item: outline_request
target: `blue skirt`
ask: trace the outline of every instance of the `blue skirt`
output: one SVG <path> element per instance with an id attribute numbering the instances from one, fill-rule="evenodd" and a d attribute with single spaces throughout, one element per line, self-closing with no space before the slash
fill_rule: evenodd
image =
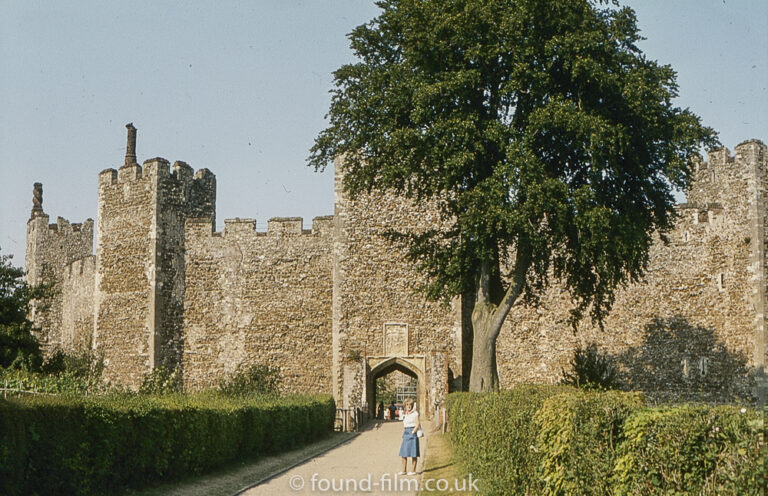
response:
<path id="1" fill-rule="evenodd" d="M 405 458 L 416 458 L 420 456 L 419 443 L 419 439 L 416 434 L 412 434 L 414 427 L 406 427 L 403 434 L 401 446 L 399 452 L 399 456 Z"/>

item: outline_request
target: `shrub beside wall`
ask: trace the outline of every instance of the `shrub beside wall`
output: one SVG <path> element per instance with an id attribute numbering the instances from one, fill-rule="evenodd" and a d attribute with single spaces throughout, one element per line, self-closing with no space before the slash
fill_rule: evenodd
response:
<path id="1" fill-rule="evenodd" d="M 765 494 L 765 485 L 768 478 L 768 456 L 764 436 L 764 415 L 755 410 L 730 406 L 710 407 L 699 405 L 683 405 L 674 407 L 639 410 L 630 416 L 625 425 L 626 440 L 620 447 L 614 478 L 615 494 L 690 494 L 735 495 Z"/>
<path id="2" fill-rule="evenodd" d="M 512 390 L 493 394 L 477 393 L 453 393 L 448 396 L 449 432 L 456 456 L 466 473 L 470 473 L 481 480 L 480 486 L 485 494 L 509 494 L 509 488 L 516 488 L 515 494 L 541 495 L 542 485 L 537 473 L 541 453 L 534 447 L 537 435 L 534 416 L 541 404 L 549 397 L 574 388 L 561 386 L 521 385 Z"/>
<path id="3" fill-rule="evenodd" d="M 479 479 L 483 494 L 609 495 L 661 494 L 754 495 L 765 494 L 768 454 L 765 438 L 764 412 L 733 406 L 682 405 L 651 408 L 644 406 L 639 394 L 614 391 L 588 392 L 569 387 L 523 385 L 500 393 L 455 393 L 448 396 L 448 410 L 455 455 L 465 473 Z"/>
<path id="4" fill-rule="evenodd" d="M 623 424 L 631 412 L 643 404 L 642 397 L 638 394 L 611 391 L 602 393 L 577 390 L 547 398 L 535 414 L 535 420 L 537 432 L 536 445 L 540 453 L 539 471 L 544 487 L 544 495 L 606 495 L 611 494 L 611 478 L 618 446 L 623 438 Z"/>
<path id="5" fill-rule="evenodd" d="M 17 495 L 94 494 L 115 492 L 126 487 L 138 487 L 153 481 L 174 479 L 204 472 L 230 461 L 289 449 L 319 438 L 332 432 L 335 410 L 333 399 L 328 396 L 273 398 L 230 398 L 219 395 L 173 396 L 157 397 L 114 395 L 88 398 L 41 397 L 0 400 L 0 494 Z"/>

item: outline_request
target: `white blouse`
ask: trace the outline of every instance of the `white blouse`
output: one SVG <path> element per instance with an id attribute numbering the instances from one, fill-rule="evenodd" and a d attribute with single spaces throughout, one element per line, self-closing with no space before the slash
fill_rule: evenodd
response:
<path id="1" fill-rule="evenodd" d="M 403 421 L 404 428 L 413 427 L 417 425 L 419 415 L 417 410 L 413 410 L 404 416 Z"/>

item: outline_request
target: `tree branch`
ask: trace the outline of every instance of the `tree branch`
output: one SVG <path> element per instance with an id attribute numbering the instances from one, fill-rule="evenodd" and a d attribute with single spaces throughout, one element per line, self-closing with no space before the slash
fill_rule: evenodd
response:
<path id="1" fill-rule="evenodd" d="M 480 276 L 477 291 L 476 302 L 490 302 L 490 262 L 484 259 L 480 264 Z"/>
<path id="2" fill-rule="evenodd" d="M 498 307 L 494 309 L 492 319 L 493 329 L 500 330 L 504 320 L 522 291 L 526 279 L 526 275 L 532 261 L 530 248 L 524 245 L 518 246 L 516 255 L 513 275 L 513 279 L 503 298 Z"/>

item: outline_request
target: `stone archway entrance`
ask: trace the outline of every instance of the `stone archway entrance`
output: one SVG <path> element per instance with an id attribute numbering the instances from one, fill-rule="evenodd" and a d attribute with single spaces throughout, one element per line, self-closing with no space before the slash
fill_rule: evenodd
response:
<path id="1" fill-rule="evenodd" d="M 369 415 L 373 418 L 376 413 L 376 380 L 397 370 L 417 380 L 416 394 L 417 408 L 424 418 L 429 417 L 429 405 L 427 401 L 426 389 L 425 358 L 420 356 L 406 357 L 366 357 L 366 399 Z"/>

